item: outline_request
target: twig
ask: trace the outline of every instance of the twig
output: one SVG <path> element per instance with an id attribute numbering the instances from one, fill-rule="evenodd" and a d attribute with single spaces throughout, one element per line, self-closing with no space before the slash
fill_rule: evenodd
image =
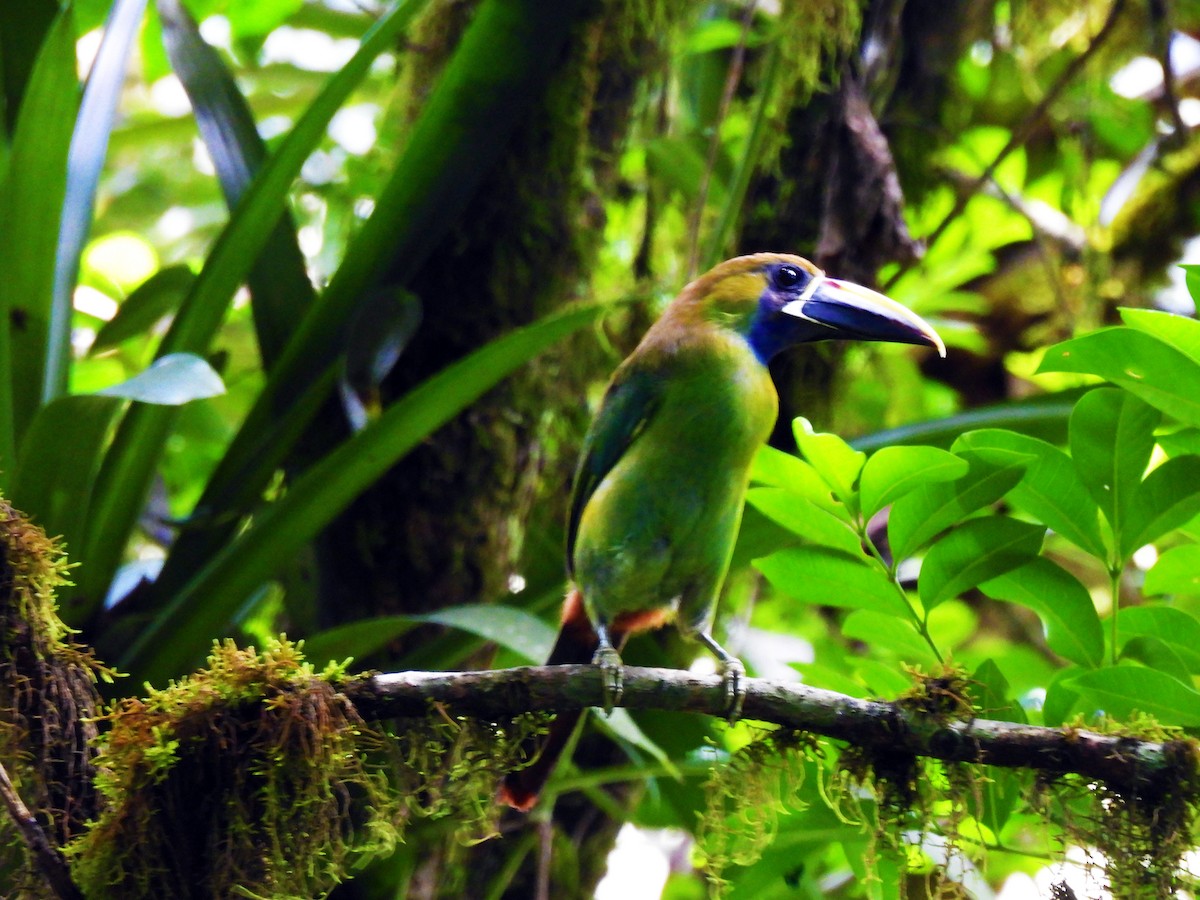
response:
<path id="1" fill-rule="evenodd" d="M 923 240 L 926 247 L 932 246 L 958 216 L 962 214 L 972 197 L 993 179 L 995 172 L 1008 155 L 1026 142 L 1052 105 L 1085 65 L 1106 41 L 1124 9 L 1126 0 L 1114 0 L 1107 19 L 1084 51 L 1070 62 L 1058 78 L 1018 127 L 1014 129 L 1009 140 L 980 175 L 976 177 L 967 189 L 958 193 L 954 205 L 933 231 Z M 885 291 L 890 287 L 915 264 L 914 260 L 900 266 L 884 286 Z"/>
<path id="2" fill-rule="evenodd" d="M 1025 768 L 1052 775 L 1072 773 L 1106 783 L 1110 788 L 1152 797 L 1178 783 L 1182 766 L 1192 773 L 1199 757 L 1191 740 L 1149 741 L 1070 728 L 1057 729 L 983 719 L 962 720 L 925 715 L 897 703 L 859 699 L 815 687 L 748 678 L 743 716 L 840 740 L 868 750 L 903 753 L 949 761 L 982 763 L 1007 768 Z M 364 717 L 375 719 L 424 715 L 433 701 L 457 713 L 504 717 L 531 711 L 563 711 L 602 705 L 602 690 L 599 670 L 587 664 L 452 673 L 412 672 L 378 675 L 354 683 L 345 690 Z M 628 708 L 695 712 L 723 718 L 728 705 L 725 683 L 720 675 L 700 675 L 679 670 L 626 667 L 622 705 Z"/>
<path id="3" fill-rule="evenodd" d="M 60 900 L 84 900 L 84 896 L 71 879 L 66 860 L 58 849 L 52 845 L 44 830 L 19 796 L 4 766 L 0 763 L 0 796 L 27 847 L 36 866 L 45 877 L 48 884 Z"/>

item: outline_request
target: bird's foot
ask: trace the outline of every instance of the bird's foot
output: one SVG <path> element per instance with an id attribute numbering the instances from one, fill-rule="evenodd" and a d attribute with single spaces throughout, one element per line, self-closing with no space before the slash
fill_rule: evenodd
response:
<path id="1" fill-rule="evenodd" d="M 731 724 L 740 718 L 746 694 L 745 680 L 746 675 L 744 666 L 740 660 L 734 657 L 729 657 L 720 663 L 727 700 L 726 717 Z"/>
<path id="2" fill-rule="evenodd" d="M 613 646 L 601 646 L 593 656 L 592 663 L 600 667 L 601 673 L 603 697 L 603 706 L 606 716 L 611 714 L 612 710 L 621 701 L 623 694 L 623 664 L 618 652 Z"/>

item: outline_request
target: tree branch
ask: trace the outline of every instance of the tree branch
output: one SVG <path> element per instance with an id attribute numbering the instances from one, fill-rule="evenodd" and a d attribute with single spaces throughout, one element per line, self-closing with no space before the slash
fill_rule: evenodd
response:
<path id="1" fill-rule="evenodd" d="M 53 846 L 43 829 L 21 798 L 11 780 L 5 767 L 0 763 L 0 798 L 13 821 L 22 840 L 26 845 L 32 859 L 59 900 L 84 900 L 83 895 L 72 880 L 67 863 L 61 852 Z"/>
<path id="2" fill-rule="evenodd" d="M 748 678 L 743 716 L 844 741 L 857 747 L 881 753 L 904 753 L 947 761 L 979 763 L 1010 768 L 1025 768 L 1052 775 L 1072 773 L 1103 782 L 1112 789 L 1151 799 L 1169 790 L 1184 775 L 1194 777 L 1200 757 L 1192 740 L 1149 741 L 1070 728 L 1057 729 L 983 719 L 941 718 L 891 702 L 865 700 L 810 686 Z M 532 711 L 566 711 L 602 704 L 600 671 L 587 664 L 465 672 L 408 672 L 378 675 L 354 683 L 345 691 L 365 718 L 374 719 L 426 715 L 431 702 L 443 705 L 453 712 L 500 718 Z M 625 667 L 622 706 L 626 708 L 694 712 L 723 718 L 728 702 L 724 683 L 720 675 L 700 675 L 680 670 Z"/>

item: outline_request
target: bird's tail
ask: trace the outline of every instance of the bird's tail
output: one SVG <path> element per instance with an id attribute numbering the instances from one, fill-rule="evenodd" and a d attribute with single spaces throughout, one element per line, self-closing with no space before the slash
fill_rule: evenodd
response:
<path id="1" fill-rule="evenodd" d="M 527 811 L 535 805 L 542 790 L 557 764 L 585 710 L 558 713 L 545 737 L 540 739 L 540 746 L 529 746 L 529 754 L 536 757 L 532 764 L 506 775 L 499 791 L 499 801 L 521 811 Z M 584 608 L 580 591 L 572 587 L 564 603 L 561 625 L 557 640 L 547 661 L 547 665 L 580 664 L 591 662 L 598 640 Z M 614 642 L 619 641 L 618 635 L 613 635 Z"/>

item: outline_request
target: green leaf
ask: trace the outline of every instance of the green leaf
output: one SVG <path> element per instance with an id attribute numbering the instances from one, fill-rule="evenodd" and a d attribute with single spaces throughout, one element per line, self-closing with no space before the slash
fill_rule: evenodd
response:
<path id="1" fill-rule="evenodd" d="M 330 119 L 369 70 L 376 56 L 392 48 L 395 40 L 423 4 L 410 1 L 397 6 L 380 18 L 366 35 L 354 57 L 333 76 L 259 172 L 222 231 L 158 351 L 160 356 L 173 352 L 205 354 L 232 297 L 263 248 L 301 166 L 324 136 Z M 75 593 L 98 608 L 137 521 L 175 417 L 174 407 L 134 404 L 123 417 L 99 476 Z M 238 510 L 250 507 L 262 495 L 269 473 L 256 483 L 236 468 L 234 478 L 244 489 Z M 299 391 L 286 394 L 286 402 L 271 399 L 270 418 L 281 408 L 290 411 L 314 410 L 318 404 Z M 270 473 L 275 472 L 285 448 L 256 446 L 252 455 Z M 227 509 L 207 506 L 215 512 L 227 513 Z M 229 515 L 235 529 L 239 518 Z M 207 562 L 213 550 L 202 555 Z M 227 449 L 222 465 L 230 458 Z"/>
<path id="2" fill-rule="evenodd" d="M 462 630 L 498 644 L 537 664 L 548 658 L 557 636 L 557 630 L 535 615 L 517 607 L 494 604 L 470 604 L 444 608 L 431 613 L 413 616 L 414 621 L 438 624 Z"/>
<path id="3" fill-rule="evenodd" d="M 121 659 L 121 667 L 147 680 L 162 680 L 186 670 L 203 657 L 212 639 L 220 636 L 240 604 L 359 494 L 413 448 L 511 372 L 568 335 L 595 322 L 609 307 L 589 304 L 559 312 L 495 340 L 417 386 L 360 431 L 307 470 L 280 499 L 255 516 L 250 528 L 224 547 L 170 601 L 140 633 Z M 159 639 L 169 631 L 171 641 Z"/>
<path id="4" fill-rule="evenodd" d="M 139 31 L 145 8 L 145 0 L 115 0 L 106 21 L 102 39 L 88 76 L 70 144 L 63 207 L 57 243 L 42 395 L 43 404 L 67 392 L 71 354 L 70 336 L 73 313 L 73 299 L 80 259 L 92 222 L 96 191 L 107 150 L 118 102 L 125 84 L 129 51 Z"/>
<path id="5" fill-rule="evenodd" d="M 807 499 L 784 488 L 750 488 L 745 501 L 773 521 L 809 542 L 827 546 L 864 559 L 860 538 L 847 522 L 818 506 Z"/>
<path id="6" fill-rule="evenodd" d="M 504 646 L 531 662 L 539 664 L 548 657 L 558 632 L 538 617 L 522 609 L 497 605 L 462 605 L 443 609 L 430 614 L 381 616 L 357 621 L 325 630 L 305 639 L 304 648 L 306 657 L 318 665 L 348 658 L 363 659 L 384 648 L 392 641 L 422 624 L 438 624 L 463 631 Z"/>
<path id="7" fill-rule="evenodd" d="M 915 628 L 913 622 L 899 619 L 893 615 L 862 609 L 857 609 L 848 614 L 842 624 L 842 634 L 848 639 L 860 642 L 874 649 L 882 648 L 894 653 L 901 659 L 931 665 L 938 662 L 930 646 Z"/>
<path id="8" fill-rule="evenodd" d="M 753 560 L 767 556 L 780 550 L 801 543 L 801 539 L 791 530 L 783 527 L 762 513 L 752 505 L 747 505 L 744 509 L 735 544 L 731 565 L 734 570 L 750 565 Z"/>
<path id="9" fill-rule="evenodd" d="M 752 465 L 750 483 L 765 486 L 784 488 L 803 497 L 823 509 L 836 515 L 849 523 L 851 518 L 844 505 L 834 497 L 829 487 L 811 465 L 798 457 L 765 444 L 756 455 Z"/>
<path id="10" fill-rule="evenodd" d="M 973 816 L 998 835 L 1022 798 L 1022 781 L 1011 771 L 995 768 L 980 787 L 980 794 L 968 798 L 968 809 Z M 1027 720 L 1024 709 L 1016 702 L 1010 699 L 1010 686 L 996 663 L 989 658 L 979 665 L 972 675 L 972 700 L 983 718 L 1026 724 Z"/>
<path id="11" fill-rule="evenodd" d="M 972 676 L 972 690 L 973 700 L 983 718 L 1026 724 L 1028 720 L 1024 708 L 1012 698 L 1009 683 L 993 659 L 989 658 L 978 666 Z"/>
<path id="12" fill-rule="evenodd" d="M 1170 594 L 1177 595 L 1200 595 L 1200 544 L 1189 543 L 1172 548 L 1161 555 L 1153 567 L 1146 574 L 1142 592 L 1147 596 Z M 1196 646 L 1200 650 L 1200 632 L 1198 630 Z"/>
<path id="13" fill-rule="evenodd" d="M 591 720 L 592 725 L 612 738 L 622 741 L 644 752 L 663 766 L 671 777 L 678 779 L 682 777 L 677 767 L 666 751 L 646 734 L 625 708 L 614 708 L 609 716 L 594 716 Z M 542 656 L 536 661 L 540 662 L 546 656 Z"/>
<path id="14" fill-rule="evenodd" d="M 182 299 L 194 284 L 195 276 L 186 265 L 178 265 L 161 269 L 140 285 L 121 302 L 115 315 L 100 328 L 89 350 L 91 354 L 114 347 L 124 341 L 136 337 L 141 337 L 163 318 L 177 309 Z"/>
<path id="15" fill-rule="evenodd" d="M 1077 578 L 1048 559 L 1038 558 L 1015 570 L 980 584 L 978 589 L 991 598 L 1020 604 L 1036 612 L 1042 620 L 1048 645 L 1058 655 L 1082 666 L 1094 667 L 1102 663 L 1104 648 L 1103 629 L 1088 590 Z"/>
<path id="16" fill-rule="evenodd" d="M 1161 420 L 1161 413 L 1129 392 L 1111 388 L 1100 388 L 1084 396 L 1077 405 L 1070 422 L 1070 446 L 1075 468 L 1096 503 L 1105 514 L 1120 545 L 1123 531 L 1154 447 L 1154 430 Z"/>
<path id="17" fill-rule="evenodd" d="M 919 444 L 950 447 L 959 436 L 968 431 L 983 429 L 1003 429 L 1038 438 L 1053 444 L 1065 443 L 1069 417 L 1079 397 L 1094 387 L 1090 386 L 1024 398 L 991 406 L 968 410 L 945 418 L 915 423 L 862 436 L 851 441 L 851 446 L 869 453 L 889 446 Z"/>
<path id="18" fill-rule="evenodd" d="M 967 461 L 944 450 L 927 446 L 902 446 L 881 448 L 869 458 L 862 470 L 860 485 L 860 500 L 863 515 L 868 518 L 900 497 L 926 483 L 955 480 L 966 475 L 969 468 Z"/>
<path id="19" fill-rule="evenodd" d="M 195 23 L 178 0 L 156 0 L 163 31 L 163 41 L 174 71 L 186 91 L 201 134 L 229 206 L 235 207 L 266 158 L 266 149 L 256 127 L 249 106 L 218 54 L 203 40 Z M 246 278 L 253 298 L 252 312 L 264 369 L 271 367 L 314 296 L 292 219 L 285 206 Z"/>
<path id="20" fill-rule="evenodd" d="M 1077 707 L 1080 699 L 1080 692 L 1074 688 L 1073 681 L 1079 671 L 1075 666 L 1056 671 L 1047 686 L 1042 708 L 1042 716 L 1043 724 L 1049 727 L 1060 727 Z"/>
<path id="21" fill-rule="evenodd" d="M 956 597 L 983 582 L 999 576 L 1032 561 L 1037 555 L 1045 535 L 1045 527 L 1000 516 L 989 516 L 968 521 L 951 531 L 933 545 L 922 562 L 918 582 L 918 591 L 927 612 L 946 600 Z"/>
<path id="22" fill-rule="evenodd" d="M 1085 335 L 1059 344 L 1047 350 L 1037 372 L 1073 372 L 1097 375 L 1129 391 L 1159 409 L 1190 424 L 1200 424 L 1200 364 L 1160 339 L 1129 327 L 1116 327 Z"/>
<path id="23" fill-rule="evenodd" d="M 1125 324 L 1137 330 L 1150 335 L 1174 347 L 1195 361 L 1200 362 L 1200 321 L 1193 318 L 1156 310 L 1121 308 L 1120 315 Z M 1197 267 L 1193 265 L 1182 265 L 1188 273 L 1189 287 L 1195 275 Z"/>
<path id="24" fill-rule="evenodd" d="M 1154 637 L 1171 646 L 1185 662 L 1190 672 L 1200 674 L 1200 622 L 1192 615 L 1180 609 L 1162 605 L 1146 605 L 1120 609 L 1118 620 L 1118 633 L 1121 637 L 1140 636 Z"/>
<path id="25" fill-rule="evenodd" d="M 176 406 L 196 400 L 221 395 L 226 391 L 221 378 L 206 360 L 189 353 L 173 353 L 157 358 L 146 370 L 119 384 L 97 391 L 98 395 L 128 399 L 153 404 Z"/>
<path id="26" fill-rule="evenodd" d="M 0 487 L 5 486 L 16 461 L 16 448 L 40 405 L 45 377 L 57 243 L 66 184 L 66 161 L 79 98 L 73 18 L 69 7 L 58 16 L 44 38 L 25 91 L 12 140 L 6 178 L 0 189 L 0 222 L 4 222 L 4 239 L 0 241 L 0 311 L 0 360 L 4 360 L 2 377 L 12 380 L 0 386 Z"/>
<path id="27" fill-rule="evenodd" d="M 360 660 L 368 657 L 381 650 L 395 639 L 412 630 L 418 623 L 412 616 L 395 615 L 366 618 L 324 630 L 305 638 L 303 649 L 306 658 L 319 668 L 329 662 L 340 662 L 349 658 Z"/>
<path id="28" fill-rule="evenodd" d="M 480 4 L 406 138 L 402 154 L 376 201 L 370 218 L 357 230 L 333 279 L 299 325 L 209 481 L 199 505 L 223 513 L 232 512 L 229 527 L 184 535 L 172 554 L 189 573 L 218 550 L 237 526 L 237 513 L 254 505 L 290 452 L 306 421 L 298 413 L 314 414 L 336 382 L 336 363 L 344 348 L 346 329 L 381 277 L 390 285 L 403 286 L 411 279 L 440 239 L 456 224 L 473 193 L 502 154 L 525 109 L 548 77 L 573 25 L 588 7 L 579 0 L 550 4 L 487 0 Z M 314 113 L 322 115 L 321 130 L 378 53 L 394 48 L 401 29 L 425 6 L 424 0 L 412 0 L 395 7 L 372 28 L 352 61 L 341 69 L 260 173 L 239 208 L 251 202 L 265 177 Z M 168 559 L 163 576 L 176 566 Z"/>
<path id="29" fill-rule="evenodd" d="M 124 402 L 115 398 L 82 395 L 61 397 L 39 410 L 25 436 L 10 495 L 12 504 L 30 516 L 52 536 L 63 536 L 70 558 L 81 543 L 94 481 L 112 424 Z M 68 604 L 62 610 L 66 622 L 75 623 L 80 621 Z"/>
<path id="30" fill-rule="evenodd" d="M 1141 546 L 1151 543 L 1186 523 L 1200 512 L 1200 456 L 1181 456 L 1168 460 L 1151 472 L 1142 483 L 1130 508 L 1127 522 L 1121 536 L 1120 551 L 1123 558 L 1127 558 Z"/>
<path id="31" fill-rule="evenodd" d="M 945 529 L 964 519 L 972 513 L 1000 499 L 1020 481 L 1024 473 L 1024 463 L 998 467 L 990 465 L 980 460 L 969 460 L 969 473 L 956 481 L 926 484 L 893 503 L 888 522 L 888 532 L 893 555 L 896 560 L 907 558 Z"/>
<path id="32" fill-rule="evenodd" d="M 793 423 L 793 429 L 800 452 L 844 504 L 850 505 L 855 497 L 854 485 L 866 461 L 866 453 L 852 449 L 840 436 L 829 433 L 816 433 L 808 420 L 799 416 Z"/>
<path id="33" fill-rule="evenodd" d="M 1029 513 L 1053 530 L 1100 560 L 1106 561 L 1108 555 L 1099 527 L 1099 511 L 1077 474 L 1072 460 L 1059 449 L 1041 440 L 1001 429 L 986 429 L 963 434 L 954 444 L 954 451 L 964 456 L 977 456 L 983 461 L 998 465 L 1024 461 L 1025 473 L 1018 485 L 1007 496 L 1013 504 Z"/>
<path id="34" fill-rule="evenodd" d="M 1131 638 L 1125 642 L 1121 649 L 1120 658 L 1135 660 L 1149 667 L 1167 674 L 1183 683 L 1191 683 L 1191 670 L 1172 646 L 1159 638 L 1148 635 L 1140 635 Z"/>
<path id="35" fill-rule="evenodd" d="M 805 603 L 855 609 L 864 609 L 910 619 L 912 611 L 898 593 L 898 589 L 878 567 L 837 551 L 821 547 L 804 546 L 785 549 L 755 562 L 755 566 L 776 589 Z"/>
<path id="36" fill-rule="evenodd" d="M 1078 690 L 1097 709 L 1119 719 L 1127 719 L 1134 711 L 1151 714 L 1162 724 L 1189 727 L 1200 726 L 1200 694 L 1169 675 L 1157 670 L 1133 665 L 1122 665 L 1087 671 L 1070 680 L 1070 686 Z"/>

